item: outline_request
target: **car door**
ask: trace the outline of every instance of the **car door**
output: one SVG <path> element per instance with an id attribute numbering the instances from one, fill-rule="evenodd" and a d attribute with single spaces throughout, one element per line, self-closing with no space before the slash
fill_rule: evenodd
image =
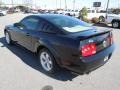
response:
<path id="1" fill-rule="evenodd" d="M 19 30 L 18 30 L 16 35 L 18 35 L 17 38 L 17 43 L 32 51 L 32 32 L 33 32 L 37 29 L 39 22 L 39 18 L 32 16 L 27 18 L 26 18 L 21 21 L 20 24 L 24 26 L 24 28 L 19 28 Z"/>

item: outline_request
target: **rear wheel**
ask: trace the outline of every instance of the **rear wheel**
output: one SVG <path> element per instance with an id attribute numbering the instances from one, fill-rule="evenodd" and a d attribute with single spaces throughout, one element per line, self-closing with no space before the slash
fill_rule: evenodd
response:
<path id="1" fill-rule="evenodd" d="M 39 60 L 42 67 L 45 72 L 49 73 L 53 73 L 57 72 L 58 68 L 58 66 L 56 62 L 54 57 L 49 50 L 44 48 L 45 49 L 40 50 L 39 55 Z"/>
<path id="2" fill-rule="evenodd" d="M 12 41 L 9 33 L 6 31 L 5 34 L 5 38 L 8 45 L 11 45 L 12 43 Z"/>
<path id="3" fill-rule="evenodd" d="M 112 27 L 115 28 L 119 28 L 120 26 L 120 21 L 113 21 L 112 23 Z"/>

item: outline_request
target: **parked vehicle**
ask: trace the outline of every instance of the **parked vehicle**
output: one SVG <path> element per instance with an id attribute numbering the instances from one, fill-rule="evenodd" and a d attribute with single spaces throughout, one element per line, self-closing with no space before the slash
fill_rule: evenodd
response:
<path id="1" fill-rule="evenodd" d="M 106 13 L 97 12 L 96 10 L 88 10 L 88 13 L 87 18 L 91 20 L 93 18 L 98 18 L 100 22 L 105 22 L 105 19 Z"/>
<path id="2" fill-rule="evenodd" d="M 7 15 L 7 11 L 5 10 L 0 10 L 0 16 L 6 16 Z"/>
<path id="3" fill-rule="evenodd" d="M 15 13 L 15 9 L 13 8 L 9 8 L 7 12 L 8 14 L 12 14 Z"/>
<path id="4" fill-rule="evenodd" d="M 64 15 L 75 16 L 75 17 L 79 17 L 79 10 L 66 10 L 62 13 L 64 13 Z"/>
<path id="5" fill-rule="evenodd" d="M 54 14 L 54 11 L 52 10 L 48 10 L 47 9 L 46 14 Z"/>
<path id="6" fill-rule="evenodd" d="M 39 13 L 38 10 L 31 10 L 31 13 L 34 14 L 38 14 Z"/>
<path id="7" fill-rule="evenodd" d="M 114 48 L 114 44 L 111 30 L 103 30 L 105 31 L 95 29 L 95 28 L 80 20 L 75 18 L 63 15 L 41 14 L 43 15 L 31 15 L 26 17 L 19 22 L 12 25 L 9 25 L 5 27 L 4 31 L 6 39 L 7 44 L 12 45 L 10 44 L 16 43 L 37 54 L 38 54 L 39 61 L 44 71 L 48 73 L 53 73 L 57 71 L 58 71 L 59 67 L 64 67 L 75 72 L 80 73 L 87 73 L 105 64 L 110 58 L 113 52 Z"/>
<path id="8" fill-rule="evenodd" d="M 106 21 L 107 24 L 112 24 L 112 27 L 115 28 L 119 28 L 120 26 L 120 14 L 107 14 Z"/>
<path id="9" fill-rule="evenodd" d="M 20 12 L 20 9 L 17 9 L 17 8 L 13 11 L 17 13 Z"/>
<path id="10" fill-rule="evenodd" d="M 31 10 L 29 9 L 27 9 L 23 12 L 26 14 L 27 13 L 31 13 Z"/>
<path id="11" fill-rule="evenodd" d="M 46 10 L 38 10 L 38 13 L 41 14 L 46 14 Z"/>
<path id="12" fill-rule="evenodd" d="M 58 10 L 57 13 L 59 14 L 63 14 L 64 16 L 64 11 L 62 10 Z"/>

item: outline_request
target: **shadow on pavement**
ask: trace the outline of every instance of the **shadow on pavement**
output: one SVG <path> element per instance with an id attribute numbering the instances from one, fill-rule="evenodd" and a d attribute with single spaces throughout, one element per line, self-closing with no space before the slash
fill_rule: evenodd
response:
<path id="1" fill-rule="evenodd" d="M 96 23 L 94 24 L 93 25 L 93 26 L 97 26 L 102 27 L 113 28 L 104 23 Z"/>
<path id="2" fill-rule="evenodd" d="M 52 75 L 46 74 L 42 69 L 37 58 L 37 55 L 29 51 L 18 45 L 12 45 L 14 46 L 10 45 L 12 46 L 8 45 L 7 44 L 5 40 L 5 37 L 1 37 L 3 38 L 0 38 L 0 43 L 4 44 L 0 47 L 5 47 L 9 49 L 12 53 L 19 57 L 22 61 L 34 69 L 40 71 L 42 73 L 43 73 L 48 76 L 57 80 L 65 81 L 70 80 L 70 81 L 74 78 L 78 76 L 76 75 L 74 75 L 69 71 L 65 69 L 61 69 L 59 72 Z"/>

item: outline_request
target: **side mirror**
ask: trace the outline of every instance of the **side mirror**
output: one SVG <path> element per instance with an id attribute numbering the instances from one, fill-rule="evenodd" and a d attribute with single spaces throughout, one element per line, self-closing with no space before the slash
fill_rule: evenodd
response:
<path id="1" fill-rule="evenodd" d="M 14 23 L 14 27 L 16 27 L 22 30 L 26 27 L 25 26 L 19 23 Z"/>
<path id="2" fill-rule="evenodd" d="M 18 23 L 14 23 L 14 27 L 17 27 L 21 25 Z"/>

